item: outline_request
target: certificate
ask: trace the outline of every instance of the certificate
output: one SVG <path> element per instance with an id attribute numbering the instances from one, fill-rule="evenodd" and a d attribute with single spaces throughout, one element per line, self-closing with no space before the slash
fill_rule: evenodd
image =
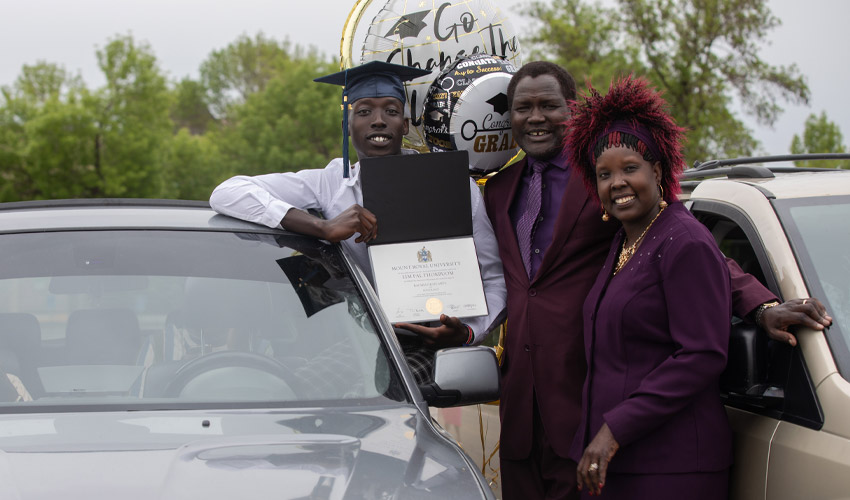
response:
<path id="1" fill-rule="evenodd" d="M 441 314 L 458 317 L 485 316 L 488 312 L 473 239 L 468 237 L 375 245 L 369 246 L 369 252 L 377 293 L 383 308 L 391 322 L 417 322 L 438 320 Z"/>

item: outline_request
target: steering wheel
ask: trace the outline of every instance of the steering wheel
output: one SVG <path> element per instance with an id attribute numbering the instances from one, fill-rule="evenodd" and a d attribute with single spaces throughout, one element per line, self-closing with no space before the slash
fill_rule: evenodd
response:
<path id="1" fill-rule="evenodd" d="M 236 351 L 223 351 L 209 354 L 193 359 L 179 368 L 164 390 L 164 397 L 178 397 L 190 382 L 203 374 L 217 369 L 237 367 L 246 368 L 262 371 L 282 380 L 297 397 L 303 398 L 304 394 L 298 377 L 287 367 L 275 359 L 262 355 L 250 352 Z"/>

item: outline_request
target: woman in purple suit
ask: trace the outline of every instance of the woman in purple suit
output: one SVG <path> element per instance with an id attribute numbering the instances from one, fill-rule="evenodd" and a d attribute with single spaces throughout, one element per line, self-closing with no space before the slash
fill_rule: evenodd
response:
<path id="1" fill-rule="evenodd" d="M 601 202 L 602 218 L 615 217 L 622 225 L 611 246 L 608 258 L 584 304 L 584 334 L 588 371 L 583 394 L 583 418 L 571 451 L 577 462 L 578 485 L 584 495 L 608 498 L 663 498 L 718 499 L 727 497 L 728 471 L 732 459 L 731 432 L 720 398 L 718 382 L 726 363 L 731 311 L 729 271 L 713 237 L 674 196 L 679 192 L 677 177 L 685 165 L 681 150 L 684 131 L 673 122 L 661 97 L 643 80 L 630 77 L 613 83 L 604 97 L 592 87 L 584 100 L 574 103 L 566 142 L 574 168 L 583 176 L 592 195 Z"/>

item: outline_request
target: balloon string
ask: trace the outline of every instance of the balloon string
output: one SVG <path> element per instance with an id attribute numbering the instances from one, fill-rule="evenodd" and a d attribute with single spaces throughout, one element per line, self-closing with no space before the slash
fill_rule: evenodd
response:
<path id="1" fill-rule="evenodd" d="M 348 126 L 347 91 L 347 71 L 345 71 L 345 77 L 343 89 L 342 107 L 343 115 L 342 125 L 343 129 L 343 146 L 342 144 L 343 166 L 344 171 L 343 174 L 345 179 L 349 179 L 349 141 L 348 139 L 349 135 Z"/>

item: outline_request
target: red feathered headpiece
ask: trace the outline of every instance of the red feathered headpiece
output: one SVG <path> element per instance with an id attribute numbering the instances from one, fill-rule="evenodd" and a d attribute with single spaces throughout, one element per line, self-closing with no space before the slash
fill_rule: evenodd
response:
<path id="1" fill-rule="evenodd" d="M 680 190 L 677 178 L 685 166 L 682 150 L 685 129 L 676 124 L 666 109 L 667 105 L 659 93 L 644 78 L 634 78 L 630 76 L 612 83 L 607 94 L 603 96 L 590 85 L 587 94 L 581 99 L 570 103 L 571 116 L 567 123 L 567 134 L 564 147 L 568 150 L 572 167 L 582 175 L 592 197 L 598 200 L 595 169 L 596 165 L 595 151 L 598 141 L 612 133 L 625 133 L 636 137 L 643 145 L 623 144 L 641 153 L 644 145 L 661 164 L 662 176 L 661 183 L 667 201 L 672 201 Z"/>

